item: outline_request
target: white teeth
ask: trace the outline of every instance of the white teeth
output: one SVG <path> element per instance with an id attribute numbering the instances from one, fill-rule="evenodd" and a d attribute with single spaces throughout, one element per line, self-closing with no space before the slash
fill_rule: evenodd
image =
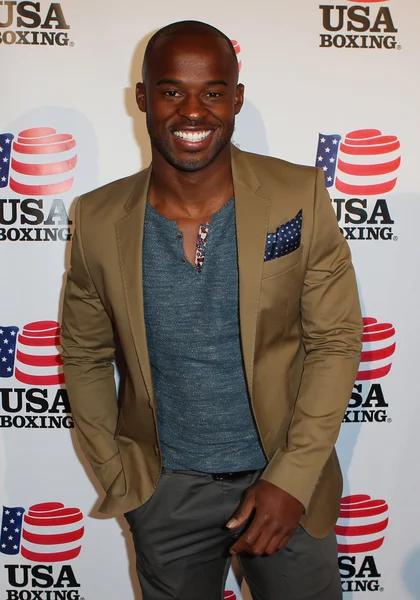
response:
<path id="1" fill-rule="evenodd" d="M 207 130 L 209 131 L 194 132 L 178 131 L 173 131 L 174 135 L 184 140 L 191 142 L 197 142 L 202 140 L 206 138 L 210 135 L 211 131 L 212 130 Z"/>

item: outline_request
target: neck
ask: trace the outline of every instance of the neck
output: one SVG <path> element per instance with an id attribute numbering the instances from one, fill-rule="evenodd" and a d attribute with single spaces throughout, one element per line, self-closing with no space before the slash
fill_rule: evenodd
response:
<path id="1" fill-rule="evenodd" d="M 169 207 L 190 213 L 210 214 L 216 211 L 233 197 L 233 184 L 231 168 L 231 162 L 230 145 L 227 146 L 210 165 L 197 172 L 185 172 L 172 167 L 156 150 L 152 149 L 152 170 L 149 191 L 149 201 L 152 206 L 156 207 L 165 205 Z"/>

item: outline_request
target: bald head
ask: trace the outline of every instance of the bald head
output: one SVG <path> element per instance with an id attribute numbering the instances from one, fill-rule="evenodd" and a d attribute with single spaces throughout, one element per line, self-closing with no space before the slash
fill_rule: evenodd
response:
<path id="1" fill-rule="evenodd" d="M 235 71 L 237 77 L 238 75 L 238 64 L 235 50 L 229 38 L 222 32 L 216 28 L 204 22 L 187 20 L 173 23 L 166 26 L 157 31 L 149 41 L 146 48 L 143 62 L 142 73 L 143 81 L 146 82 L 148 77 L 149 67 L 155 55 L 163 51 L 167 41 L 174 41 L 178 37 L 182 43 L 182 38 L 187 39 L 193 37 L 201 36 L 206 44 L 212 44 L 212 40 L 216 40 L 221 41 L 226 48 L 226 60 L 231 61 L 232 67 Z"/>

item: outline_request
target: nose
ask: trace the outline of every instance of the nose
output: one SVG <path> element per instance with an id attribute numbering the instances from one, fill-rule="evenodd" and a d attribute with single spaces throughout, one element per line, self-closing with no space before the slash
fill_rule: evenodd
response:
<path id="1" fill-rule="evenodd" d="M 192 122 L 198 121 L 206 114 L 207 110 L 198 94 L 193 94 L 191 93 L 186 95 L 183 102 L 179 106 L 178 111 L 179 115 L 184 117 Z"/>

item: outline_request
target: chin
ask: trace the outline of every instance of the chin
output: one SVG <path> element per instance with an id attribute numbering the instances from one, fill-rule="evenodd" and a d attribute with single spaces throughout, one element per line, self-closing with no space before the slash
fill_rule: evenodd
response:
<path id="1" fill-rule="evenodd" d="M 188 160 L 182 160 L 182 159 L 170 161 L 172 166 L 181 171 L 188 172 L 196 172 L 201 170 L 208 166 L 214 160 L 213 158 L 209 160 L 196 160 L 192 159 Z"/>
<path id="2" fill-rule="evenodd" d="M 196 172 L 205 168 L 213 162 L 219 153 L 213 153 L 209 155 L 208 153 L 184 153 L 180 154 L 176 152 L 168 152 L 162 155 L 169 164 L 180 171 L 189 172 Z"/>

